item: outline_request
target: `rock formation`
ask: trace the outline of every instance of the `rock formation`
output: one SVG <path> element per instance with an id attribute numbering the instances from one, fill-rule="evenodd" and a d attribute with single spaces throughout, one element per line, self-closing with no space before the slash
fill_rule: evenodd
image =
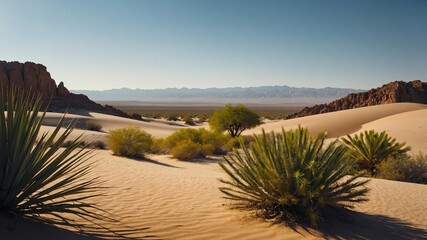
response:
<path id="1" fill-rule="evenodd" d="M 126 117 L 130 117 L 127 114 L 110 106 L 103 106 L 92 101 L 86 96 L 82 94 L 74 94 L 68 91 L 68 90 L 61 81 L 57 87 L 55 80 L 51 78 L 50 74 L 44 65 L 30 62 L 21 63 L 17 62 L 12 62 L 0 61 L 0 88 L 6 89 L 12 86 L 29 91 L 33 91 L 40 95 L 45 105 L 49 104 L 48 111 L 63 112 L 66 110 L 71 113 L 83 110 L 92 111 L 109 114 Z"/>
<path id="2" fill-rule="evenodd" d="M 381 87 L 364 92 L 350 94 L 343 98 L 334 101 L 328 104 L 322 104 L 311 107 L 306 107 L 301 111 L 287 116 L 286 119 L 290 119 L 300 117 L 348 109 L 358 108 L 368 106 L 391 103 L 404 102 L 422 103 L 427 105 L 427 83 L 422 82 L 419 80 L 415 80 L 410 82 L 397 81 L 386 84 Z"/>

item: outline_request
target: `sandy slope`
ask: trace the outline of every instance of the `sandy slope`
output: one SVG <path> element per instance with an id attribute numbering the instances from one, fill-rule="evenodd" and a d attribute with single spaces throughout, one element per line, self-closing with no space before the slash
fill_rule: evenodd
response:
<path id="1" fill-rule="evenodd" d="M 258 127 L 245 132 L 245 134 L 260 133 L 263 127 L 266 131 L 280 131 L 283 126 L 286 129 L 299 127 L 297 126 L 300 125 L 307 128 L 314 133 L 327 130 L 329 137 L 336 137 L 355 132 L 361 129 L 363 125 L 376 120 L 393 115 L 418 110 L 427 109 L 427 105 L 410 103 L 397 103 L 393 104 L 390 104 L 366 107 L 322 114 L 287 120 L 283 120 L 264 124 Z"/>
<path id="2" fill-rule="evenodd" d="M 369 197 L 370 201 L 355 208 L 358 213 L 350 215 L 344 222 L 333 219 L 326 219 L 326 223 L 318 230 L 306 230 L 299 228 L 295 231 L 281 224 L 273 225 L 253 218 L 250 212 L 241 211 L 230 208 L 230 202 L 224 200 L 218 188 L 220 184 L 217 179 L 225 176 L 214 160 L 198 162 L 184 162 L 171 159 L 167 156 L 150 156 L 151 160 L 143 161 L 132 160 L 114 156 L 107 150 L 96 150 L 97 156 L 92 160 L 99 160 L 98 165 L 92 175 L 101 177 L 104 186 L 108 187 L 108 196 L 95 199 L 97 204 L 115 216 L 121 223 L 101 223 L 104 227 L 114 230 L 126 229 L 134 231 L 132 237 L 139 237 L 147 235 L 155 235 L 163 239 L 320 239 L 325 237 L 343 239 L 427 239 L 427 210 L 425 202 L 427 198 L 427 186 L 423 185 L 374 179 L 369 185 L 372 190 Z M 284 121 L 280 121 L 265 123 L 262 127 L 268 130 L 280 130 L 282 126 L 286 128 L 297 127 L 299 123 L 314 132 L 328 129 L 330 136 L 334 137 L 367 129 L 386 130 L 393 136 L 413 146 L 414 151 L 422 150 L 427 153 L 427 129 L 424 125 L 427 115 L 427 106 L 418 104 L 401 103 L 356 109 Z M 76 235 L 60 231 L 24 221 L 18 221 L 15 231 L 9 231 L 4 227 L 0 229 L 0 236 L 10 239 L 45 239 L 55 235 L 62 239 L 77 239 Z M 182 128 L 178 126 L 171 126 L 162 122 L 143 122 L 99 114 L 91 114 L 107 130 L 134 124 L 157 136 L 164 136 Z M 87 132 L 93 137 L 105 137 L 107 133 Z M 10 221 L 0 216 L 0 223 L 5 227 Z M 261 127 L 247 132 L 259 134 Z M 150 231 L 138 231 L 142 227 L 150 227 Z M 58 116 L 49 116 L 53 119 Z"/>
<path id="3" fill-rule="evenodd" d="M 167 156 L 150 156 L 151 160 L 145 161 L 139 161 L 113 156 L 106 150 L 97 150 L 98 155 L 94 159 L 99 159 L 99 164 L 92 174 L 107 182 L 102 185 L 109 187 L 107 196 L 96 199 L 97 204 L 120 219 L 120 224 L 100 223 L 105 227 L 115 230 L 124 229 L 137 229 L 143 227 L 151 227 L 148 231 L 134 231 L 131 237 L 139 237 L 147 235 L 155 235 L 163 239 L 301 239 L 321 239 L 325 237 L 349 239 L 420 239 L 427 236 L 427 211 L 424 201 L 427 197 L 427 186 L 423 185 L 373 179 L 369 186 L 373 190 L 370 194 L 370 202 L 360 205 L 356 209 L 359 213 L 348 216 L 346 222 L 330 219 L 322 226 L 321 230 L 306 230 L 299 228 L 295 231 L 281 224 L 275 225 L 253 218 L 250 212 L 231 209 L 230 203 L 223 198 L 218 188 L 221 184 L 216 179 L 226 177 L 215 161 L 195 162 L 184 162 L 171 159 Z M 37 230 L 25 223 L 19 221 L 14 231 L 6 233 L 13 239 L 22 234 L 22 230 L 30 229 L 33 233 L 32 237 L 23 239 L 42 239 L 52 230 Z M 0 232 L 2 236 L 6 230 L 2 228 Z"/>

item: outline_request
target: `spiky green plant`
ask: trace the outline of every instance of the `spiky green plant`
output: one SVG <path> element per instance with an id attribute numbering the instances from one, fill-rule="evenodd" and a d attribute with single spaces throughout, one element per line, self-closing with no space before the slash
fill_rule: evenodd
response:
<path id="1" fill-rule="evenodd" d="M 8 90 L 6 94 L 2 94 L 0 105 L 0 212 L 6 212 L 33 217 L 45 216 L 50 219 L 51 223 L 70 225 L 66 214 L 72 214 L 85 218 L 98 217 L 92 211 L 96 207 L 87 201 L 91 198 L 99 195 L 96 178 L 87 178 L 88 173 L 93 168 L 94 164 L 85 162 L 91 155 L 91 151 L 80 148 L 80 137 L 73 141 L 64 148 L 60 149 L 73 129 L 74 123 L 61 130 L 65 115 L 60 121 L 52 133 L 42 133 L 38 139 L 41 126 L 46 112 L 39 114 L 42 104 L 40 97 L 26 92 L 14 90 Z"/>
<path id="2" fill-rule="evenodd" d="M 357 161 L 358 165 L 361 170 L 365 170 L 369 172 L 371 176 L 375 176 L 377 173 L 377 166 L 383 161 L 390 157 L 398 157 L 403 155 L 410 150 L 410 146 L 404 146 L 407 144 L 404 142 L 399 143 L 396 139 L 391 137 L 384 131 L 380 133 L 373 130 L 369 130 L 353 136 L 348 135 L 344 138 L 342 138 L 342 142 L 344 143 L 348 150 L 348 156 L 353 159 Z"/>
<path id="3" fill-rule="evenodd" d="M 308 222 L 315 227 L 327 209 L 352 208 L 355 203 L 359 203 L 367 200 L 366 196 L 368 189 L 364 186 L 369 180 L 358 180 L 359 175 L 348 176 L 352 166 L 351 160 L 344 159 L 345 148 L 333 142 L 324 148 L 326 133 L 320 134 L 312 139 L 307 129 L 301 127 L 295 130 L 288 131 L 282 130 L 281 134 L 267 134 L 263 131 L 262 135 L 254 136 L 255 140 L 250 149 L 242 143 L 243 147 L 243 154 L 235 149 L 234 156 L 225 157 L 225 162 L 219 164 L 230 178 L 219 180 L 228 186 L 219 188 L 225 194 L 225 198 L 236 200 L 238 205 L 246 207 L 258 209 L 260 214 L 267 219 L 286 220 Z"/>

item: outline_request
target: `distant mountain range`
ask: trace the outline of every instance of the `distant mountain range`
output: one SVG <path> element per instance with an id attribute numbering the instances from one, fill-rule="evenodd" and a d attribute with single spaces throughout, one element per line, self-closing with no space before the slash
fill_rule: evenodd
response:
<path id="1" fill-rule="evenodd" d="M 338 88 L 331 88 L 331 87 L 316 89 L 318 88 L 304 88 L 290 87 L 285 85 L 282 86 L 241 87 L 215 88 L 199 89 L 201 88 L 173 88 L 148 90 L 144 89 L 132 89 L 126 88 L 106 90 L 70 90 L 74 93 L 83 94 L 96 101 L 141 101 L 165 99 L 181 99 L 204 98 L 214 99 L 231 98 L 235 99 L 244 98 L 248 99 L 267 98 L 311 98 L 334 99 L 340 98 L 352 93 L 360 92 L 365 90 L 358 89 Z"/>

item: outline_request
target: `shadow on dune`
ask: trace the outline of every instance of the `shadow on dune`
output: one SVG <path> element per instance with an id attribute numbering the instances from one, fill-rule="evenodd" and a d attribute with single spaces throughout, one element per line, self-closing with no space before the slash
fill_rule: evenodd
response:
<path id="1" fill-rule="evenodd" d="M 192 160 L 188 160 L 184 162 L 188 162 L 198 164 L 206 164 L 219 163 L 223 161 L 222 157 L 220 158 L 209 157 L 205 157 L 205 158 L 196 159 Z M 180 160 L 183 161 L 185 160 Z M 178 161 L 180 161 L 179 159 Z"/>
<path id="2" fill-rule="evenodd" d="M 28 239 L 35 240 L 54 239 L 69 240 L 74 239 L 78 240 L 111 239 L 123 240 L 138 239 L 161 239 L 156 236 L 148 234 L 149 228 L 133 227 L 124 225 L 117 221 L 112 221 L 110 219 L 104 223 L 108 223 L 108 226 L 103 226 L 102 221 L 84 223 L 79 227 L 69 230 L 64 229 L 45 222 L 41 219 L 31 218 L 27 218 L 20 216 L 14 216 L 7 214 L 0 214 L 0 233 L 1 239 Z"/>
<path id="3" fill-rule="evenodd" d="M 406 239 L 427 239 L 427 230 L 425 229 L 417 228 L 403 221 L 393 218 L 381 215 L 374 215 L 355 212 L 351 212 L 342 219 L 325 219 L 324 223 L 320 225 L 318 231 L 322 238 L 331 239 L 352 239 L 356 240 L 369 239 L 384 239 L 386 240 L 397 239 L 401 240 Z"/>
<path id="4" fill-rule="evenodd" d="M 170 164 L 165 163 L 150 159 L 146 158 L 143 159 L 134 159 L 136 160 L 145 162 L 154 164 L 167 167 L 176 168 L 181 168 Z"/>
<path id="5" fill-rule="evenodd" d="M 144 162 L 153 164 L 166 167 L 175 168 L 182 168 L 167 163 L 161 162 L 145 157 L 124 157 L 131 160 L 134 160 L 140 162 Z M 123 156 L 118 156 L 121 157 Z"/>

